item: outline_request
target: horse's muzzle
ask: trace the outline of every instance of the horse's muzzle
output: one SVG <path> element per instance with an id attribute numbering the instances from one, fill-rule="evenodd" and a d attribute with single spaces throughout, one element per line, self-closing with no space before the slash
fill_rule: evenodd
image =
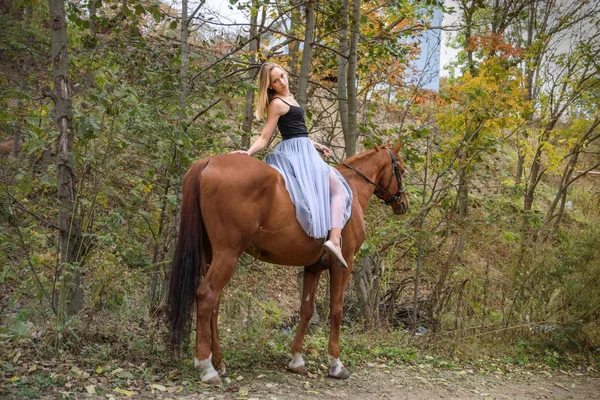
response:
<path id="1" fill-rule="evenodd" d="M 408 208 L 408 200 L 406 194 L 403 194 L 397 201 L 392 204 L 392 207 L 394 214 L 399 215 L 404 214 L 407 212 Z"/>

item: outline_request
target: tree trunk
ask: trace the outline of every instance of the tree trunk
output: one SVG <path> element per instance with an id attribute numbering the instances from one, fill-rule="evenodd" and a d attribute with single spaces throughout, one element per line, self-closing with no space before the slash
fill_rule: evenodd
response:
<path id="1" fill-rule="evenodd" d="M 177 183 L 173 184 L 174 194 L 178 200 L 181 196 L 181 181 L 184 171 L 181 171 L 181 161 L 179 153 L 179 139 L 186 133 L 189 121 L 187 117 L 187 97 L 189 90 L 187 78 L 189 66 L 189 23 L 191 19 L 188 13 L 188 0 L 182 0 L 180 43 L 181 48 L 180 53 L 180 64 L 179 83 L 180 87 L 178 103 L 178 116 L 177 139 L 173 145 L 173 149 L 171 165 L 165 173 L 167 178 L 165 196 L 168 192 L 171 185 L 169 184 L 170 170 L 175 175 Z M 160 303 L 156 297 L 157 289 L 157 285 L 161 268 L 158 263 L 154 269 L 149 291 L 150 305 L 150 310 L 152 314 L 156 306 Z M 164 235 L 165 244 L 163 248 L 172 253 L 173 249 L 169 249 L 167 243 L 175 244 L 178 233 L 178 218 L 179 212 L 175 212 L 171 220 L 172 229 L 169 234 Z M 166 219 L 167 207 L 163 207 L 161 211 L 159 232 L 163 229 L 163 223 Z M 159 263 L 162 258 L 156 254 L 157 257 L 152 257 Z M 161 240 L 163 236 L 159 234 L 156 240 Z M 204 2 L 200 2 L 197 11 Z M 165 286 L 165 282 L 163 282 L 163 291 Z M 180 208 L 178 204 L 175 208 Z"/>
<path id="2" fill-rule="evenodd" d="M 95 19 L 97 11 L 96 2 L 98 0 L 89 0 L 88 3 L 89 14 L 89 18 L 90 26 L 89 25 L 90 36 L 94 39 L 96 39 L 97 28 L 96 19 Z"/>
<path id="3" fill-rule="evenodd" d="M 304 44 L 302 58 L 300 73 L 298 79 L 298 86 L 296 98 L 299 104 L 303 109 L 306 114 L 307 108 L 307 98 L 308 80 L 310 72 L 310 68 L 312 55 L 312 49 L 314 38 L 315 23 L 314 0 L 307 0 L 305 7 L 306 23 Z M 302 292 L 304 268 L 300 267 L 298 270 L 298 277 L 300 297 L 302 297 Z M 311 325 L 320 323 L 320 318 L 317 311 L 315 302 L 313 315 L 310 322 Z"/>
<path id="4" fill-rule="evenodd" d="M 431 135 L 427 135 L 427 140 L 425 156 L 425 163 L 423 167 L 423 186 L 421 202 L 421 217 L 419 222 L 418 241 L 417 243 L 418 249 L 415 271 L 415 278 L 413 296 L 413 307 L 412 324 L 411 328 L 414 334 L 417 332 L 417 323 L 419 312 L 419 302 L 420 278 L 421 270 L 424 254 L 424 229 L 427 212 L 423 212 L 427 206 L 428 181 L 429 175 L 429 167 L 431 151 Z"/>
<path id="5" fill-rule="evenodd" d="M 546 214 L 546 218 L 542 230 L 546 229 L 554 218 L 552 230 L 548 237 L 555 237 L 562 220 L 563 215 L 566 202 L 568 188 L 577 178 L 572 178 L 578 162 L 581 151 L 589 146 L 590 143 L 600 138 L 600 133 L 593 136 L 600 123 L 600 117 L 596 117 L 590 126 L 578 141 L 570 152 L 569 160 L 563 171 L 562 177 L 559 183 L 555 197 Z M 556 207 L 560 204 L 559 211 L 555 215 Z"/>
<path id="6" fill-rule="evenodd" d="M 167 202 L 163 201 L 160 214 L 158 230 L 154 239 L 152 262 L 154 266 L 153 273 L 151 280 L 149 299 L 150 301 L 150 313 L 154 314 L 160 303 L 160 299 L 156 297 L 157 290 L 162 263 L 164 256 L 164 246 L 160 246 L 164 239 L 164 229 L 166 217 L 166 210 Z M 164 198 L 168 194 L 170 187 L 167 180 L 167 184 L 165 189 Z"/>
<path id="7" fill-rule="evenodd" d="M 56 140 L 56 157 L 59 212 L 59 229 L 60 263 L 63 274 L 63 282 L 61 286 L 61 304 L 59 304 L 59 312 L 64 312 L 66 299 L 66 311 L 71 315 L 75 314 L 81 310 L 83 305 L 83 294 L 81 286 L 81 271 L 77 266 L 78 261 L 77 254 L 81 243 L 80 226 L 77 219 L 76 190 L 72 150 L 73 143 L 71 90 L 69 78 L 69 64 L 66 20 L 65 15 L 65 6 L 63 0 L 49 0 L 52 36 L 52 51 L 54 87 L 52 95 L 55 106 L 54 115 L 55 123 L 59 133 Z"/>
<path id="8" fill-rule="evenodd" d="M 307 107 L 307 98 L 308 80 L 311 68 L 311 64 L 312 50 L 314 38 L 315 23 L 314 0 L 308 0 L 305 5 L 306 19 L 306 27 L 303 52 L 302 57 L 302 62 L 298 82 L 297 100 L 299 104 L 303 109 L 306 114 Z"/>
<path id="9" fill-rule="evenodd" d="M 241 148 L 247 150 L 250 146 L 252 130 L 253 114 L 253 105 L 255 94 L 255 90 L 251 87 L 246 90 L 245 98 L 244 117 L 242 127 L 243 135 L 242 133 Z M 250 65 L 253 66 L 256 62 L 256 53 L 259 47 L 260 39 L 257 34 L 258 32 L 258 24 L 257 26 L 259 5 L 258 0 L 253 0 L 251 17 L 250 38 L 256 38 L 249 43 L 250 58 Z M 247 76 L 250 81 L 254 80 L 256 76 L 256 70 L 253 69 L 248 72 Z"/>
<path id="10" fill-rule="evenodd" d="M 186 121 L 187 96 L 188 92 L 187 76 L 189 60 L 189 47 L 188 38 L 189 34 L 188 5 L 188 0 L 182 0 L 181 27 L 181 33 L 180 80 L 179 107 L 179 129 L 185 130 L 184 125 Z M 179 163 L 177 159 L 176 164 Z"/>
<path id="11" fill-rule="evenodd" d="M 532 63 L 526 63 L 525 80 L 528 101 L 533 102 L 534 100 L 534 85 L 533 85 L 536 68 L 539 68 L 538 64 Z M 534 26 L 536 18 L 535 17 L 535 3 L 533 0 L 530 4 L 527 27 L 527 36 L 525 48 L 528 52 L 530 50 L 533 42 Z M 518 153 L 517 166 L 515 180 L 516 184 L 520 184 L 523 174 L 523 167 L 525 160 L 525 147 L 520 141 L 517 143 Z M 528 136 L 527 129 L 523 129 L 520 135 L 523 142 L 527 140 Z M 532 114 L 528 119 L 530 124 L 533 116 Z M 539 54 L 537 57 L 539 62 Z M 536 67 L 532 67 L 532 65 L 536 65 Z"/>
<path id="12" fill-rule="evenodd" d="M 516 184 L 520 184 L 522 180 L 523 173 L 523 169 L 525 158 L 525 156 L 521 148 L 522 146 L 518 145 L 518 154 L 516 170 L 515 178 L 515 182 Z M 524 131 L 522 136 L 526 137 L 526 133 Z"/>
<path id="13" fill-rule="evenodd" d="M 372 255 L 366 255 L 358 260 L 354 274 L 355 291 L 359 300 L 361 315 L 365 322 L 366 328 L 372 328 L 376 326 L 378 319 L 377 312 L 380 301 L 380 283 L 378 255 L 375 253 Z"/>
<path id="14" fill-rule="evenodd" d="M 345 144 L 346 148 L 346 158 L 356 154 L 357 136 L 357 116 L 358 108 L 357 85 L 357 50 L 360 31 L 360 0 L 352 0 L 352 15 L 350 19 L 350 42 L 348 63 L 347 82 L 348 114 L 348 133 Z"/>
<path id="15" fill-rule="evenodd" d="M 468 68 L 471 76 L 475 76 L 476 74 L 475 64 L 473 56 L 473 50 L 469 48 L 470 40 L 472 36 L 473 21 L 473 17 L 477 7 L 476 3 L 474 2 L 470 5 L 467 4 L 467 0 L 464 0 L 460 2 L 462 10 L 463 8 L 465 23 L 465 40 L 466 50 L 468 62 Z"/>
<path id="16" fill-rule="evenodd" d="M 338 106 L 341 124 L 343 133 L 345 149 L 350 140 L 348 125 L 348 100 L 347 85 L 348 47 L 348 37 L 349 7 L 348 0 L 342 0 L 342 7 L 341 11 L 342 15 L 342 26 L 340 32 L 340 55 L 338 58 L 338 77 L 337 75 Z"/>
<path id="17" fill-rule="evenodd" d="M 298 67 L 298 55 L 300 42 L 295 40 L 288 44 L 288 51 L 290 57 L 288 63 L 288 68 L 292 76 L 296 76 L 299 74 Z M 290 22 L 290 36 L 296 37 L 297 28 L 300 23 L 298 22 L 301 18 L 300 12 L 298 8 L 294 8 L 291 12 L 292 16 Z M 293 86 L 290 81 L 290 92 L 298 92 L 297 91 L 297 83 L 294 79 L 295 84 Z M 290 1 L 290 6 L 294 6 L 297 4 L 297 0 L 292 0 L 294 1 Z M 292 91 L 292 87 L 296 90 Z"/>
<path id="18" fill-rule="evenodd" d="M 458 170 L 458 178 L 459 176 L 457 191 L 457 198 L 458 216 L 461 223 L 467 218 L 468 212 L 468 205 L 469 193 L 467 168 L 466 164 Z M 460 158 L 462 158 L 464 162 L 464 156 Z"/>

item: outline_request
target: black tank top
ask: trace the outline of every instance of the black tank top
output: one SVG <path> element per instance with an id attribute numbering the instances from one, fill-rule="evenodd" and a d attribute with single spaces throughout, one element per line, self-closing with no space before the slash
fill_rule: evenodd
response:
<path id="1" fill-rule="evenodd" d="M 308 132 L 305 123 L 303 110 L 300 106 L 296 106 L 288 103 L 284 100 L 278 97 L 276 97 L 271 100 L 279 99 L 290 107 L 289 111 L 285 114 L 280 116 L 278 120 L 277 125 L 282 136 L 283 140 L 300 137 L 308 137 Z"/>

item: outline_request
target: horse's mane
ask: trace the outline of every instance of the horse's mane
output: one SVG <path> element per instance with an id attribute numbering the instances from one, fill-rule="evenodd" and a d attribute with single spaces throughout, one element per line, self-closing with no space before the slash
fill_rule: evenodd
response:
<path id="1" fill-rule="evenodd" d="M 357 163 L 369 157 L 374 153 L 378 152 L 382 149 L 384 149 L 388 147 L 387 145 L 380 146 L 376 145 L 374 145 L 373 149 L 363 152 L 354 155 L 346 159 L 345 162 L 348 163 L 352 164 Z"/>

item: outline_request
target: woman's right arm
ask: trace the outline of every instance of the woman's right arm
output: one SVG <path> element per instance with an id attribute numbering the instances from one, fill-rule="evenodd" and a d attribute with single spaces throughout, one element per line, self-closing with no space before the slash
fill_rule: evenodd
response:
<path id="1" fill-rule="evenodd" d="M 267 112 L 267 119 L 260 136 L 251 146 L 247 151 L 241 150 L 235 151 L 231 153 L 240 153 L 252 156 L 267 146 L 275 130 L 279 117 L 287 111 L 287 107 L 282 101 L 272 101 L 269 105 Z"/>

